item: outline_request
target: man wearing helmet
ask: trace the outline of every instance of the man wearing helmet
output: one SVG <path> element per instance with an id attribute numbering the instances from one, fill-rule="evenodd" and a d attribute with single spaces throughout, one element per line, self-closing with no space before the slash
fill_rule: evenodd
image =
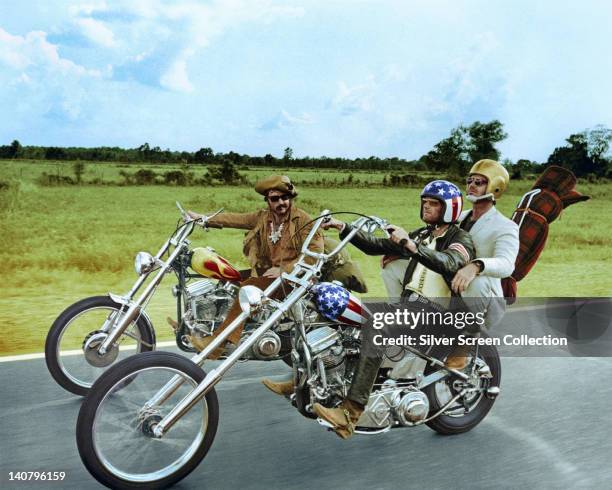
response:
<path id="1" fill-rule="evenodd" d="M 451 282 L 457 271 L 475 258 L 475 250 L 469 233 L 460 229 L 456 223 L 462 212 L 462 192 L 452 183 L 439 179 L 426 185 L 421 194 L 421 205 L 420 216 L 426 226 L 409 233 L 397 226 L 390 225 L 388 230 L 391 234 L 389 239 L 374 238 L 361 232 L 356 235 L 351 242 L 368 255 L 392 255 L 408 259 L 408 265 L 404 273 L 402 297 L 436 311 L 442 311 L 450 306 L 451 297 L 457 295 L 451 288 Z M 380 353 L 367 354 L 362 350 L 347 397 L 339 408 L 328 409 L 317 403 L 312 408 L 317 415 L 334 426 L 336 433 L 343 439 L 350 437 L 366 405 L 383 358 Z M 350 230 L 350 226 L 332 218 L 324 227 L 339 229 L 341 238 L 346 236 Z"/>
<path id="2" fill-rule="evenodd" d="M 505 168 L 495 160 L 483 159 L 473 164 L 467 179 L 467 200 L 472 203 L 472 210 L 464 212 L 460 219 L 460 227 L 470 233 L 476 249 L 476 258 L 459 270 L 453 278 L 451 286 L 454 293 L 462 295 L 467 306 L 474 311 L 485 311 L 487 315 L 487 325 L 491 326 L 501 318 L 505 309 L 505 302 L 501 284 L 501 279 L 512 274 L 519 249 L 519 230 L 516 223 L 502 215 L 496 208 L 496 203 L 508 186 L 509 176 Z M 458 347 L 448 359 L 447 365 L 456 369 L 462 369 L 467 363 L 467 350 Z"/>

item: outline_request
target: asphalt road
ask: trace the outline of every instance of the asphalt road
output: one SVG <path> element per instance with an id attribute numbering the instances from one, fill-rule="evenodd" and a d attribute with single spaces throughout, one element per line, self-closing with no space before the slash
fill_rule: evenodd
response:
<path id="1" fill-rule="evenodd" d="M 313 421 L 303 418 L 283 399 L 268 392 L 258 381 L 263 375 L 285 374 L 287 368 L 281 363 L 251 362 L 237 365 L 217 388 L 220 404 L 220 421 L 216 439 L 208 455 L 196 470 L 176 487 L 183 489 L 287 488 L 350 489 L 373 488 L 533 487 L 552 488 L 569 487 L 610 488 L 612 484 L 612 434 L 610 410 L 612 403 L 612 358 L 549 357 L 545 358 L 504 358 L 501 395 L 487 418 L 471 432 L 453 437 L 440 436 L 426 427 L 400 429 L 376 436 L 357 436 L 345 442 Z M 81 464 L 75 442 L 75 423 L 81 399 L 62 390 L 48 375 L 43 359 L 0 363 L 2 394 L 0 405 L 0 488 L 101 488 Z M 62 483 L 8 481 L 10 471 L 65 471 L 67 476 Z"/>

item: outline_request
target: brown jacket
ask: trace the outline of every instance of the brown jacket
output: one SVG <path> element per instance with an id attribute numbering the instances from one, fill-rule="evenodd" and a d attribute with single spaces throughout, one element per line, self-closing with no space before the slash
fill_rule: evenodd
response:
<path id="1" fill-rule="evenodd" d="M 286 272 L 291 271 L 301 252 L 302 245 L 310 230 L 312 225 L 302 227 L 312 219 L 304 210 L 292 206 L 288 219 L 285 225 L 279 242 L 275 245 L 271 243 L 269 236 L 271 231 L 272 213 L 267 209 L 262 209 L 252 213 L 223 213 L 210 220 L 211 225 L 222 225 L 226 227 L 250 230 L 246 233 L 243 245 L 243 252 L 247 258 L 251 267 L 251 276 L 256 277 L 271 267 L 277 267 L 282 265 L 282 269 Z M 318 253 L 323 252 L 323 237 L 318 231 L 311 243 L 309 249 Z"/>

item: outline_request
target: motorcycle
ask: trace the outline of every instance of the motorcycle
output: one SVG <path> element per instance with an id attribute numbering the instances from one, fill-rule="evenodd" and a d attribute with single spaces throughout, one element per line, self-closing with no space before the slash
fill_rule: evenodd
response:
<path id="1" fill-rule="evenodd" d="M 156 334 L 151 320 L 146 311 L 146 307 L 161 282 L 168 273 L 175 272 L 177 283 L 172 290 L 176 300 L 178 322 L 174 325 L 177 346 L 183 351 L 196 352 L 189 339 L 209 336 L 224 319 L 237 294 L 241 277 L 239 271 L 210 247 L 190 248 L 189 238 L 195 227 L 195 222 L 187 221 L 180 224 L 154 257 L 146 252 L 139 252 L 136 256 L 134 265 L 139 278 L 125 296 L 111 293 L 105 296 L 96 296 L 83 299 L 66 308 L 53 323 L 46 338 L 45 357 L 48 369 L 55 381 L 66 390 L 78 395 L 86 395 L 97 377 L 119 359 L 131 354 L 153 351 L 156 345 Z M 181 204 L 176 202 L 182 217 L 187 216 Z M 207 221 L 203 225 L 206 232 L 210 226 Z M 140 296 L 135 295 L 147 284 Z"/>
<path id="2" fill-rule="evenodd" d="M 312 409 L 315 402 L 328 407 L 335 407 L 346 397 L 363 345 L 362 323 L 349 313 L 332 320 L 319 310 L 329 291 L 353 302 L 351 309 L 358 317 L 365 313 L 363 305 L 339 285 L 320 282 L 321 268 L 345 246 L 360 229 L 370 234 L 387 226 L 385 221 L 375 217 L 361 217 L 354 221 L 346 237 L 329 254 L 312 252 L 307 248 L 316 231 L 329 214 L 325 210 L 316 220 L 303 246 L 300 258 L 290 273 L 284 273 L 264 291 L 252 286 L 242 287 L 238 296 L 242 313 L 201 352 L 189 359 L 169 352 L 142 353 L 119 362 L 100 376 L 85 399 L 78 416 L 76 434 L 78 450 L 84 465 L 99 482 L 111 488 L 163 488 L 178 482 L 194 470 L 207 454 L 215 438 L 219 416 L 219 405 L 214 387 L 239 360 L 262 339 L 274 333 L 281 321 L 291 320 L 291 360 L 294 388 L 290 402 L 305 417 L 316 419 Z M 472 348 L 469 365 L 461 371 L 446 367 L 444 361 L 449 351 L 433 348 L 424 352 L 408 346 L 402 359 L 388 357 L 382 365 L 367 405 L 357 424 L 356 433 L 372 435 L 425 424 L 441 434 L 456 434 L 470 430 L 483 420 L 499 394 L 501 367 L 495 346 L 483 345 Z M 209 355 L 246 319 L 265 312 L 264 319 L 225 360 L 206 374 L 201 367 Z M 284 288 L 286 295 L 282 301 L 270 297 L 279 288 Z M 327 423 L 318 419 L 319 424 L 329 427 Z"/>

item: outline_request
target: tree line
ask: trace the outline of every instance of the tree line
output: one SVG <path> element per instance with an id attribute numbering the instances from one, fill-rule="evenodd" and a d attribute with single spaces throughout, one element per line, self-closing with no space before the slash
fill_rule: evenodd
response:
<path id="1" fill-rule="evenodd" d="M 163 150 L 159 146 L 151 147 L 147 142 L 136 148 L 126 149 L 115 147 L 97 147 L 93 148 L 69 147 L 22 146 L 16 139 L 8 145 L 0 146 L 0 158 L 65 161 L 72 161 L 174 164 L 180 163 L 218 167 L 217 173 L 233 175 L 236 167 L 255 167 L 332 168 L 350 170 L 421 171 L 445 172 L 450 175 L 464 175 L 473 163 L 482 158 L 500 159 L 500 152 L 495 146 L 507 137 L 501 122 L 495 120 L 484 123 L 477 121 L 469 125 L 461 125 L 451 131 L 448 137 L 435 144 L 433 149 L 416 160 L 408 160 L 396 157 L 386 158 L 371 156 L 366 158 L 312 157 L 295 158 L 290 147 L 285 148 L 282 159 L 269 154 L 262 156 L 252 156 L 231 151 L 227 153 L 215 152 L 209 147 L 204 147 L 194 152 Z M 514 178 L 519 178 L 528 173 L 539 173 L 545 165 L 558 165 L 569 168 L 579 177 L 589 176 L 612 178 L 612 159 L 609 153 L 612 136 L 612 130 L 601 125 L 570 135 L 566 140 L 566 144 L 555 148 L 545 163 L 520 158 L 516 163 L 506 159 L 502 161 Z"/>

